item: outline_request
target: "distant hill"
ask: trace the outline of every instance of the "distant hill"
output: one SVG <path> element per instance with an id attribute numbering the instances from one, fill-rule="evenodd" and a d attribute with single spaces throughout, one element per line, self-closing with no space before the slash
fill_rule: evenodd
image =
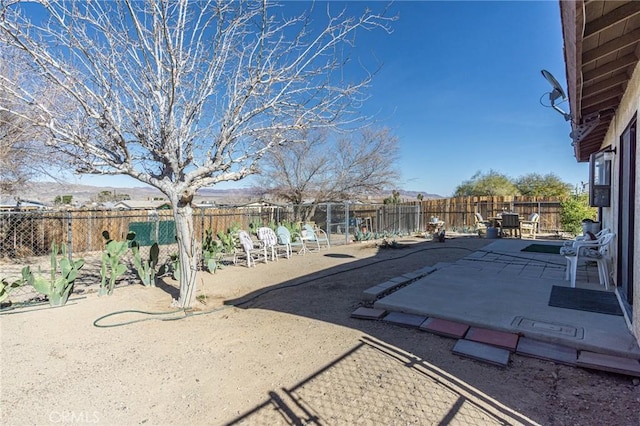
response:
<path id="1" fill-rule="evenodd" d="M 56 182 L 31 182 L 17 196 L 24 200 L 39 201 L 50 206 L 58 196 L 71 195 L 74 204 L 85 204 L 96 200 L 99 194 L 105 190 L 117 194 L 127 194 L 131 200 L 149 200 L 164 196 L 159 190 L 149 187 L 123 187 L 96 186 Z M 196 195 L 196 201 L 206 201 L 218 203 L 246 203 L 260 199 L 263 191 L 259 188 L 242 188 L 226 189 L 202 188 Z M 423 194 L 425 199 L 434 198 L 442 198 L 441 196 L 424 192 L 399 190 L 402 199 L 414 201 L 419 193 Z M 391 194 L 390 190 L 371 195 L 367 197 L 373 202 L 380 201 Z"/>

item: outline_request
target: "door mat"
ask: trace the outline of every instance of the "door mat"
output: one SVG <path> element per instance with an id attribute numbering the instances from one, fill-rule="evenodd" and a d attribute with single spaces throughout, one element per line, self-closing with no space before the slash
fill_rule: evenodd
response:
<path id="1" fill-rule="evenodd" d="M 531 244 L 520 251 L 529 252 L 534 252 L 554 254 L 560 254 L 560 250 L 561 246 L 546 244 Z"/>
<path id="2" fill-rule="evenodd" d="M 614 293 L 603 291 L 585 289 L 557 286 L 553 286 L 551 292 L 548 305 L 554 307 L 565 308 L 605 314 L 622 316 L 623 314 L 616 297 Z"/>

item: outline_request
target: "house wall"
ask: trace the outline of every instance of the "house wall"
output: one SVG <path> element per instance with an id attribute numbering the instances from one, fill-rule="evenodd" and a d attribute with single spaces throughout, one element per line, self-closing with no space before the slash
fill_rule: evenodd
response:
<path id="1" fill-rule="evenodd" d="M 601 148 L 610 145 L 616 147 L 618 153 L 620 152 L 619 145 L 620 136 L 629 124 L 635 114 L 640 112 L 640 62 L 635 68 L 619 107 L 608 131 Z M 633 315 L 631 327 L 633 333 L 640 344 L 640 270 L 637 259 L 640 259 L 640 236 L 636 235 L 634 249 L 634 265 L 635 269 L 633 287 Z M 610 227 L 615 233 L 619 207 L 617 195 L 619 184 L 619 162 L 614 158 L 612 166 L 612 207 L 604 208 L 602 220 L 604 225 Z M 635 224 L 636 230 L 640 229 L 640 161 L 636 155 L 635 210 Z M 613 243 L 612 247 L 613 251 L 613 265 L 617 265 L 617 244 Z M 617 278 L 614 273 L 614 280 Z"/>

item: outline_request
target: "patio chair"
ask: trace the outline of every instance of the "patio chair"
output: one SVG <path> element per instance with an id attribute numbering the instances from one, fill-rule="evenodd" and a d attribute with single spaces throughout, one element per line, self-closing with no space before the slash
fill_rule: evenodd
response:
<path id="1" fill-rule="evenodd" d="M 487 227 L 491 226 L 491 222 L 487 220 L 483 219 L 482 215 L 480 213 L 476 212 L 474 215 L 475 221 L 475 226 L 477 231 L 485 230 L 486 232 Z"/>
<path id="2" fill-rule="evenodd" d="M 303 225 L 302 234 L 303 239 L 305 242 L 305 244 L 310 243 L 317 246 L 318 252 L 321 248 L 321 244 L 326 244 L 327 249 L 331 248 L 330 247 L 330 243 L 327 234 L 323 230 L 319 228 L 315 228 L 308 224 Z"/>
<path id="3" fill-rule="evenodd" d="M 520 226 L 519 230 L 521 239 L 522 237 L 523 239 L 525 235 L 529 236 L 533 239 L 535 239 L 539 224 L 539 213 L 532 213 L 527 220 L 520 221 Z"/>
<path id="4" fill-rule="evenodd" d="M 575 287 L 577 268 L 580 258 L 587 261 L 595 261 L 597 264 L 600 284 L 605 286 L 607 290 L 609 286 L 609 271 L 608 267 L 609 257 L 609 246 L 615 234 L 611 233 L 603 234 L 598 240 L 588 240 L 576 241 L 571 247 L 563 246 L 560 251 L 560 254 L 564 255 L 567 261 L 565 273 L 565 280 L 571 280 L 571 287 Z"/>
<path id="5" fill-rule="evenodd" d="M 293 247 L 299 247 L 298 254 L 304 254 L 306 250 L 304 244 L 304 243 L 301 239 L 293 240 L 297 235 L 292 236 L 288 228 L 284 226 L 280 226 L 276 228 L 276 233 L 278 240 L 278 245 L 280 248 L 284 247 L 286 251 L 287 258 L 289 258 L 293 251 Z"/>
<path id="6" fill-rule="evenodd" d="M 562 244 L 567 247 L 571 247 L 577 241 L 588 241 L 590 236 L 588 235 L 578 235 L 580 236 L 576 236 L 573 240 L 566 241 Z M 601 229 L 598 233 L 594 234 L 595 240 L 599 239 L 600 238 L 605 234 L 610 233 L 610 232 L 609 228 L 604 227 L 606 228 Z"/>
<path id="7" fill-rule="evenodd" d="M 275 233 L 271 228 L 267 227 L 261 227 L 257 229 L 257 236 L 260 242 L 263 251 L 263 255 L 267 260 L 268 256 L 268 252 L 270 252 L 271 260 L 274 261 L 278 261 L 278 254 L 276 248 L 278 244 L 278 239 Z"/>
<path id="8" fill-rule="evenodd" d="M 504 236 L 505 231 L 509 231 L 509 235 L 513 235 L 512 232 L 515 232 L 516 236 L 520 236 L 520 229 L 519 218 L 518 214 L 512 213 L 503 213 L 501 217 L 501 230 Z"/>
<path id="9" fill-rule="evenodd" d="M 242 230 L 238 233 L 240 244 L 242 248 L 242 252 L 236 251 L 234 258 L 234 264 L 236 264 L 238 260 L 239 256 L 243 254 L 247 260 L 247 267 L 256 266 L 255 261 L 260 259 L 263 253 L 263 249 L 260 247 L 256 247 L 250 235 L 246 231 Z M 266 257 L 264 257 L 265 264 L 267 262 Z"/>

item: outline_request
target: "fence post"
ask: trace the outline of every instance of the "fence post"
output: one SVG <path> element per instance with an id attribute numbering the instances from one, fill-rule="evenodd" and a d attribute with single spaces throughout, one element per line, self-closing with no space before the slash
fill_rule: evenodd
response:
<path id="1" fill-rule="evenodd" d="M 73 245 L 72 242 L 72 216 L 71 212 L 67 211 L 67 246 L 68 256 L 71 261 L 72 258 Z"/>
<path id="2" fill-rule="evenodd" d="M 201 222 L 201 241 L 204 241 L 205 235 L 205 225 L 204 208 L 200 208 Z"/>
<path id="3" fill-rule="evenodd" d="M 349 226 L 350 222 L 349 213 L 349 203 L 345 201 L 345 244 L 349 244 Z"/>

